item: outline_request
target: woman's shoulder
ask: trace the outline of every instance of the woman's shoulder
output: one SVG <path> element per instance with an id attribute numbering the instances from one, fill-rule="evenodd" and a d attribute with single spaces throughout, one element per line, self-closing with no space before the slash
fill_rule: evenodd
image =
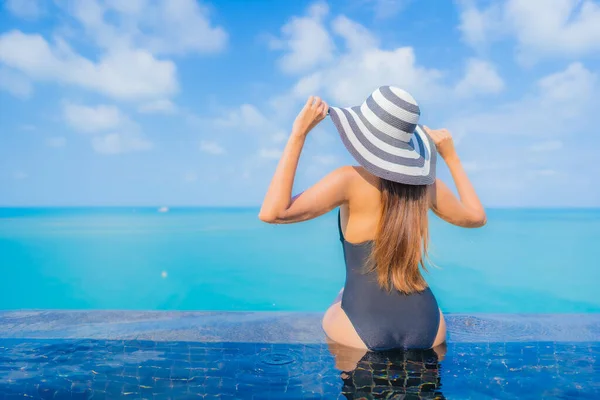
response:
<path id="1" fill-rule="evenodd" d="M 355 180 L 359 180 L 371 182 L 375 182 L 380 179 L 370 173 L 363 167 L 359 165 L 346 165 L 337 168 L 334 172 L 335 174 L 345 178 Z"/>
<path id="2" fill-rule="evenodd" d="M 341 181 L 342 179 L 345 187 L 346 185 L 349 197 L 358 197 L 362 198 L 366 195 L 372 193 L 379 192 L 379 178 L 371 174 L 363 166 L 347 165 L 337 168 L 334 172 Z"/>

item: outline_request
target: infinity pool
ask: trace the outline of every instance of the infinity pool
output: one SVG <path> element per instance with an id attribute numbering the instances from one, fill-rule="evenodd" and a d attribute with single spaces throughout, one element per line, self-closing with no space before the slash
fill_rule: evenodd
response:
<path id="1" fill-rule="evenodd" d="M 598 398 L 600 394 L 600 317 L 591 314 L 586 316 L 448 315 L 450 341 L 447 349 L 404 352 L 361 353 L 328 345 L 318 327 L 320 314 L 294 313 L 212 313 L 66 312 L 16 312 L 0 313 L 0 327 L 5 327 L 0 344 L 0 399 L 104 399 L 127 398 L 165 399 L 219 398 L 224 399 L 411 399 L 481 399 Z"/>

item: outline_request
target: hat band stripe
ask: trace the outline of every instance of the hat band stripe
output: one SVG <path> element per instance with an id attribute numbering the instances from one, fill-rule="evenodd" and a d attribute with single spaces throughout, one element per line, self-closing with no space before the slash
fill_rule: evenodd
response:
<path id="1" fill-rule="evenodd" d="M 409 152 L 410 156 L 409 158 L 402 156 L 390 153 L 378 147 L 367 138 L 365 133 L 357 124 L 359 120 L 358 116 L 350 109 L 342 109 L 341 111 L 344 113 L 351 129 L 355 136 L 360 142 L 366 150 L 375 155 L 380 159 L 411 167 L 416 167 L 423 168 L 425 160 L 419 155 L 420 151 L 420 148 L 416 147 Z M 415 146 L 419 146 L 417 140 L 414 141 Z"/>
<path id="2" fill-rule="evenodd" d="M 420 117 L 420 113 L 415 113 L 402 108 L 398 106 L 388 99 L 382 94 L 381 90 L 377 90 L 368 97 L 373 99 L 377 104 L 383 113 L 389 115 L 395 119 L 411 124 L 416 124 Z M 392 126 L 397 127 L 397 124 L 391 124 Z M 414 129 L 406 132 L 412 133 Z"/>
<path id="3" fill-rule="evenodd" d="M 428 162 L 422 167 L 411 167 L 391 162 L 380 158 L 368 150 L 360 141 L 350 126 L 350 124 L 346 115 L 341 109 L 333 108 L 335 117 L 339 122 L 347 140 L 361 158 L 378 168 L 392 172 L 410 176 L 426 176 L 429 174 L 430 166 Z"/>
<path id="4" fill-rule="evenodd" d="M 401 148 L 395 147 L 387 143 L 382 141 L 378 138 L 370 131 L 367 129 L 358 116 L 353 110 L 349 109 L 339 109 L 343 114 L 346 110 L 350 113 L 357 127 L 357 130 L 371 143 L 376 147 L 388 154 L 401 157 L 405 159 L 414 159 L 419 157 L 419 154 L 415 152 L 412 148 Z"/>
<path id="5" fill-rule="evenodd" d="M 418 149 L 418 151 L 421 157 L 426 160 L 428 159 L 424 142 L 422 139 L 421 135 L 417 133 L 416 132 L 414 136 L 417 143 Z M 414 148 L 417 149 L 417 147 Z"/>
<path id="6" fill-rule="evenodd" d="M 430 140 L 426 133 L 418 125 L 415 131 L 415 136 L 420 144 L 421 149 L 423 149 L 423 153 L 420 155 L 428 162 L 432 157 L 431 141 Z"/>
<path id="7" fill-rule="evenodd" d="M 412 135 L 405 132 L 401 131 L 394 127 L 386 123 L 377 116 L 375 114 L 368 106 L 366 100 L 360 107 L 361 114 L 364 116 L 367 121 L 379 131 L 395 139 L 408 143 Z"/>
<path id="8" fill-rule="evenodd" d="M 400 119 L 384 110 L 379 103 L 377 103 L 373 97 L 369 97 L 365 102 L 368 108 L 372 111 L 375 116 L 384 122 L 388 125 L 394 128 L 398 132 L 399 138 L 410 138 L 416 127 L 417 118 L 414 123 L 410 122 Z"/>
<path id="9" fill-rule="evenodd" d="M 358 115 L 362 123 L 366 128 L 370 132 L 380 140 L 392 146 L 412 151 L 415 145 L 411 144 L 414 139 L 412 136 L 411 140 L 407 142 L 406 141 L 397 139 L 380 131 L 371 124 L 365 117 L 361 111 L 360 107 L 352 107 L 351 110 Z"/>
<path id="10" fill-rule="evenodd" d="M 415 114 L 420 114 L 420 109 L 418 105 L 409 102 L 403 99 L 396 93 L 395 93 L 393 89 L 388 86 L 383 86 L 379 90 L 383 97 L 384 97 L 395 105 L 402 109 Z"/>

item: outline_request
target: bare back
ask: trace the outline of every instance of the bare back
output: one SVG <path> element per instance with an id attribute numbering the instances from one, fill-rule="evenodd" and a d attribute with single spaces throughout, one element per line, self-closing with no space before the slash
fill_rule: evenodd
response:
<path id="1" fill-rule="evenodd" d="M 382 204 L 381 203 L 381 192 L 379 188 L 379 178 L 369 173 L 361 167 L 353 167 L 356 173 L 350 184 L 348 195 L 349 200 L 340 206 L 341 210 L 341 222 L 342 230 L 347 241 L 353 243 L 360 243 L 371 240 L 375 237 L 375 235 L 379 221 Z"/>

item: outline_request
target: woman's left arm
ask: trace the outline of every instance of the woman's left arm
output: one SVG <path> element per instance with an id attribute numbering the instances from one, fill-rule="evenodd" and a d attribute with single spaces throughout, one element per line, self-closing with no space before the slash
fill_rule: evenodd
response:
<path id="1" fill-rule="evenodd" d="M 308 220 L 323 214 L 342 204 L 347 199 L 348 179 L 355 173 L 351 167 L 343 167 L 333 171 L 312 187 L 293 198 L 291 196 L 292 189 L 298 163 L 307 134 L 321 121 L 327 116 L 328 105 L 319 98 L 311 96 L 295 120 L 291 134 L 277 167 L 263 202 L 259 215 L 260 220 L 269 223 L 290 223 Z"/>

